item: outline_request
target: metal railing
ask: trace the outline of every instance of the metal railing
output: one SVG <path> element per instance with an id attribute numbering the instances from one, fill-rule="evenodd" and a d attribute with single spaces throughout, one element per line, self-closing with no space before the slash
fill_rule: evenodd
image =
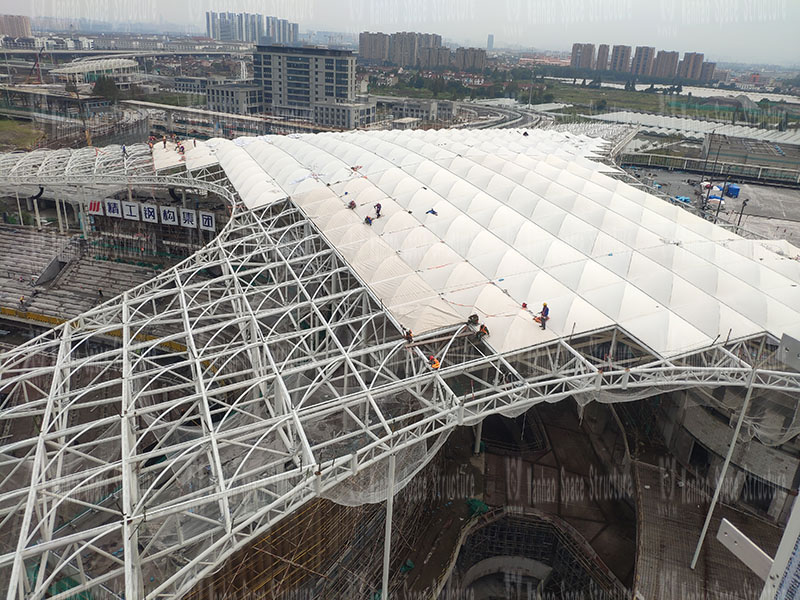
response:
<path id="1" fill-rule="evenodd" d="M 706 173 L 709 177 L 713 175 L 756 180 L 756 181 L 775 182 L 796 186 L 800 186 L 800 169 L 786 169 L 748 164 L 725 162 L 714 163 L 703 158 L 693 158 L 656 154 L 645 154 L 625 153 L 620 155 L 617 161 L 619 165 L 627 165 L 655 167 L 702 173 Z"/>

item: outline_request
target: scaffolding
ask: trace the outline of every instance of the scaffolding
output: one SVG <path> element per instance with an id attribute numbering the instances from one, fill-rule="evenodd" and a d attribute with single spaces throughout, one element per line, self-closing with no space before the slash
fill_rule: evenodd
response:
<path id="1" fill-rule="evenodd" d="M 214 240 L 172 268 L 0 356 L 0 422 L 12 432 L 0 448 L 0 523 L 6 532 L 0 557 L 0 586 L 13 598 L 64 600 L 85 593 L 94 598 L 181 598 L 236 554 L 321 497 L 351 507 L 386 501 L 389 487 L 399 493 L 432 458 L 456 427 L 476 425 L 489 415 L 519 416 L 536 404 L 573 397 L 577 402 L 624 402 L 679 388 L 724 386 L 798 394 L 800 377 L 778 360 L 778 340 L 765 333 L 739 339 L 717 340 L 706 348 L 664 358 L 617 325 L 502 353 L 464 333 L 470 327 L 459 323 L 416 337 L 409 347 L 401 325 L 292 199 L 284 197 L 247 211 L 223 174 L 187 171 L 166 176 L 155 173 L 147 147 L 131 147 L 126 157 L 117 149 L 43 152 L 0 156 L 0 186 L 134 186 L 201 188 L 229 201 L 233 217 Z M 775 441 L 798 433 L 792 406 L 761 397 L 761 411 L 788 416 L 781 432 L 766 429 L 767 420 L 747 417 L 755 432 Z M 429 355 L 441 357 L 441 369 L 430 369 Z M 387 463 L 397 463 L 390 481 Z"/>

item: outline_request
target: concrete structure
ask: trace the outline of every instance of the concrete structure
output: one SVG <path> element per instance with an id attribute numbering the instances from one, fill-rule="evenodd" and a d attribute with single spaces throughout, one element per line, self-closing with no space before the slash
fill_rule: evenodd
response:
<path id="1" fill-rule="evenodd" d="M 700 81 L 706 83 L 710 83 L 715 81 L 715 76 L 716 62 L 710 62 L 706 61 L 702 63 L 700 77 Z"/>
<path id="2" fill-rule="evenodd" d="M 208 109 L 212 111 L 216 111 L 230 114 L 251 115 L 263 112 L 264 101 L 263 96 L 263 86 L 250 83 L 224 83 L 207 85 L 206 93 Z"/>
<path id="3" fill-rule="evenodd" d="M 438 119 L 438 102 L 434 100 L 403 99 L 405 100 L 392 103 L 388 105 L 395 118 L 414 118 L 425 121 L 434 121 Z"/>
<path id="4" fill-rule="evenodd" d="M 702 53 L 686 52 L 683 58 L 678 65 L 677 76 L 684 79 L 699 80 L 701 76 L 704 56 Z"/>
<path id="5" fill-rule="evenodd" d="M 599 71 L 603 71 L 608 70 L 609 66 L 609 51 L 610 49 L 608 44 L 600 44 L 598 47 L 595 69 Z"/>
<path id="6" fill-rule="evenodd" d="M 622 73 L 630 72 L 631 54 L 631 47 L 623 45 L 613 45 L 611 59 L 609 70 Z"/>
<path id="7" fill-rule="evenodd" d="M 457 70 L 464 71 L 468 70 L 481 71 L 486 68 L 486 53 L 485 49 L 479 48 L 458 48 L 455 53 L 453 59 L 453 65 Z"/>
<path id="8" fill-rule="evenodd" d="M 15 38 L 30 38 L 32 35 L 30 19 L 28 16 L 18 15 L 0 15 L 0 35 Z"/>
<path id="9" fill-rule="evenodd" d="M 296 44 L 299 40 L 299 25 L 286 20 L 260 14 L 244 13 L 217 13 L 209 10 L 206 14 L 206 33 L 209 38 L 222 41 L 243 41 L 261 44 Z"/>
<path id="10" fill-rule="evenodd" d="M 650 76 L 653 70 L 653 64 L 655 56 L 655 47 L 649 47 L 637 46 L 636 48 L 631 67 L 631 71 L 632 75 Z"/>
<path id="11" fill-rule="evenodd" d="M 362 127 L 372 123 L 375 115 L 374 103 L 358 103 L 356 96 L 355 57 L 351 51 L 309 47 L 274 46 L 257 46 L 254 55 L 254 83 L 261 88 L 265 111 L 275 116 L 298 120 L 305 120 L 321 125 L 336 127 Z"/>
<path id="12" fill-rule="evenodd" d="M 359 38 L 358 58 L 366 62 L 371 62 L 381 64 L 389 60 L 390 35 L 383 33 L 360 32 Z"/>
<path id="13" fill-rule="evenodd" d="M 652 75 L 664 79 L 674 78 L 677 73 L 679 58 L 679 53 L 675 51 L 666 51 L 660 50 L 658 52 L 653 65 Z"/>
<path id="14" fill-rule="evenodd" d="M 595 45 L 588 43 L 575 43 L 572 47 L 570 66 L 574 68 L 589 69 L 594 68 L 595 52 Z"/>

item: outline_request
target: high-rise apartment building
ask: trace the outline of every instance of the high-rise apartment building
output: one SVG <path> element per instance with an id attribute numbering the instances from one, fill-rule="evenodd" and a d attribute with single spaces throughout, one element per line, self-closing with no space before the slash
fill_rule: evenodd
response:
<path id="1" fill-rule="evenodd" d="M 0 35 L 16 38 L 23 37 L 32 37 L 30 18 L 28 16 L 16 15 L 0 15 Z"/>
<path id="2" fill-rule="evenodd" d="M 704 54 L 700 53 L 694 53 L 686 52 L 683 59 L 679 62 L 677 74 L 679 78 L 694 80 L 699 80 L 702 72 L 702 66 L 704 58 Z"/>
<path id="3" fill-rule="evenodd" d="M 595 69 L 599 71 L 604 71 L 608 69 L 609 53 L 609 44 L 602 44 L 598 46 L 597 58 L 595 65 Z"/>
<path id="4" fill-rule="evenodd" d="M 660 50 L 657 54 L 654 62 L 652 75 L 656 77 L 669 79 L 676 77 L 679 58 L 679 53 L 675 51 L 666 51 Z"/>
<path id="5" fill-rule="evenodd" d="M 419 46 L 419 39 L 418 34 L 411 32 L 400 32 L 391 34 L 390 38 L 389 57 L 390 62 L 398 66 L 413 66 L 417 64 L 417 57 Z"/>
<path id="6" fill-rule="evenodd" d="M 570 66 L 575 68 L 592 69 L 594 65 L 594 56 L 595 48 L 594 44 L 583 43 L 575 43 L 572 47 L 571 61 Z"/>
<path id="7" fill-rule="evenodd" d="M 368 62 L 382 63 L 389 60 L 390 35 L 383 33 L 378 33 L 362 32 L 359 36 L 359 45 L 358 54 L 361 59 Z"/>
<path id="8" fill-rule="evenodd" d="M 257 43 L 296 44 L 299 38 L 299 25 L 284 19 L 259 14 L 243 13 L 226 13 L 206 12 L 206 34 L 210 38 L 222 41 L 243 41 Z"/>
<path id="9" fill-rule="evenodd" d="M 254 69 L 254 83 L 261 88 L 265 111 L 277 116 L 310 121 L 320 125 L 348 129 L 365 126 L 374 122 L 376 111 L 375 102 L 356 102 L 356 58 L 351 51 L 311 47 L 291 47 L 275 45 L 262 46 L 258 45 L 253 57 Z"/>
<path id="10" fill-rule="evenodd" d="M 714 79 L 716 66 L 716 62 L 703 62 L 702 64 L 700 78 L 699 76 L 700 81 L 708 83 L 712 82 Z"/>
<path id="11" fill-rule="evenodd" d="M 652 74 L 654 58 L 655 58 L 655 47 L 649 47 L 637 46 L 635 52 L 631 67 L 631 71 L 633 75 L 648 76 Z"/>
<path id="12" fill-rule="evenodd" d="M 418 51 L 418 63 L 421 68 L 432 68 L 449 66 L 451 62 L 451 53 L 449 49 L 445 47 L 435 47 L 433 48 L 420 48 Z"/>
<path id="13" fill-rule="evenodd" d="M 368 62 L 381 62 L 388 61 L 398 66 L 411 67 L 438 60 L 439 53 L 426 52 L 426 58 L 422 60 L 420 54 L 423 49 L 440 49 L 442 45 L 441 35 L 411 32 L 399 32 L 391 34 L 362 32 L 359 37 L 359 58 Z"/>
<path id="14" fill-rule="evenodd" d="M 609 70 L 623 73 L 630 72 L 631 54 L 631 46 L 619 45 L 614 45 L 612 49 L 611 61 Z"/>
<path id="15" fill-rule="evenodd" d="M 489 34 L 487 40 L 487 51 L 492 51 L 494 47 L 494 36 L 493 34 Z"/>
<path id="16" fill-rule="evenodd" d="M 470 70 L 482 70 L 486 68 L 486 51 L 481 48 L 458 48 L 455 53 L 453 60 L 453 64 L 455 68 L 461 71 Z"/>

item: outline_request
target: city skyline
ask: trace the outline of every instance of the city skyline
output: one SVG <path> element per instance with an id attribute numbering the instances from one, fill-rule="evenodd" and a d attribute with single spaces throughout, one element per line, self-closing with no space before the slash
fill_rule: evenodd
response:
<path id="1" fill-rule="evenodd" d="M 719 62 L 765 63 L 787 65 L 800 65 L 800 38 L 792 31 L 800 19 L 800 3 L 783 0 L 763 0 L 756 11 L 752 2 L 732 0 L 721 14 L 716 3 L 709 0 L 666 0 L 656 5 L 643 6 L 630 0 L 613 0 L 604 4 L 601 10 L 593 0 L 574 0 L 568 4 L 549 0 L 489 2 L 478 0 L 459 2 L 452 0 L 407 0 L 399 4 L 384 0 L 333 0 L 324 3 L 317 0 L 202 0 L 198 2 L 180 0 L 167 4 L 144 0 L 134 6 L 120 0 L 68 2 L 52 0 L 0 0 L 0 12 L 34 17 L 87 18 L 112 22 L 140 22 L 184 24 L 187 32 L 201 33 L 205 30 L 205 11 L 257 12 L 297 22 L 303 30 L 339 31 L 356 34 L 362 31 L 423 31 L 438 34 L 462 44 L 485 47 L 488 33 L 494 34 L 494 48 L 520 47 L 569 52 L 574 40 L 597 44 L 609 42 L 634 46 L 652 46 L 683 52 L 698 51 Z"/>

